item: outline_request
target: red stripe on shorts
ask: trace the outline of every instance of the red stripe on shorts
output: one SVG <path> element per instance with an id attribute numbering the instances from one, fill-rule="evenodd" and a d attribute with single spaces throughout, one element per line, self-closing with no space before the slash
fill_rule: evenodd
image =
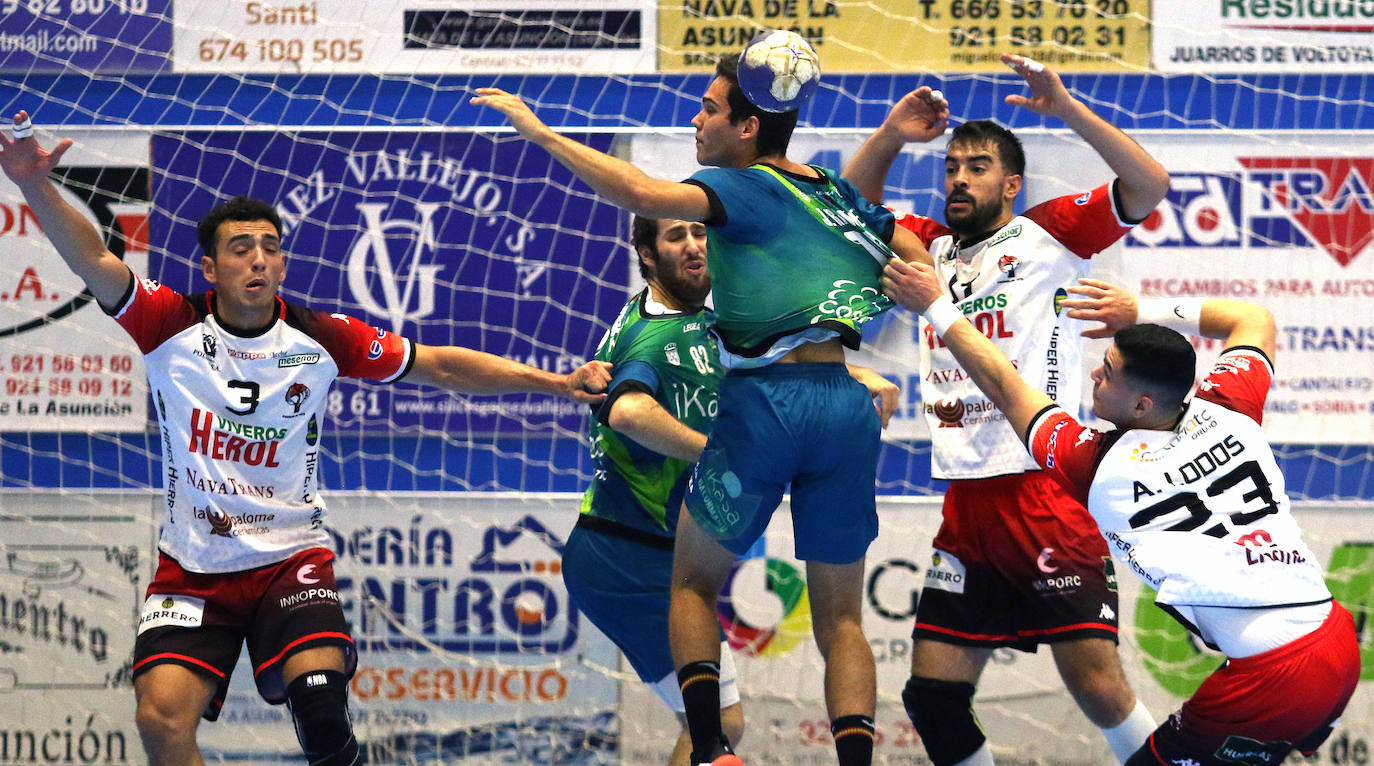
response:
<path id="1" fill-rule="evenodd" d="M 259 665 L 254 671 L 255 677 L 259 675 L 266 669 L 279 661 L 294 648 L 304 643 L 324 638 L 336 638 L 341 639 L 350 644 L 354 642 L 347 634 L 336 632 L 322 632 L 307 635 L 297 639 L 286 646 L 275 656 Z"/>

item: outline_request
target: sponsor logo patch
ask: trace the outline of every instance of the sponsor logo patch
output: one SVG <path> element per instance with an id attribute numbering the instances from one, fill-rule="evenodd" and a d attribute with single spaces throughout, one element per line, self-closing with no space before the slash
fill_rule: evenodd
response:
<path id="1" fill-rule="evenodd" d="M 184 627 L 199 627 L 202 623 L 205 603 L 203 599 L 182 595 L 150 594 L 145 601 L 140 617 L 138 627 L 139 634 L 151 629 L 165 626 Z"/>
<path id="2" fill-rule="evenodd" d="M 937 550 L 933 553 L 931 565 L 927 569 L 925 575 L 925 588 L 942 590 L 951 593 L 960 594 L 964 593 L 966 577 L 966 568 L 958 559 L 949 553 Z"/>

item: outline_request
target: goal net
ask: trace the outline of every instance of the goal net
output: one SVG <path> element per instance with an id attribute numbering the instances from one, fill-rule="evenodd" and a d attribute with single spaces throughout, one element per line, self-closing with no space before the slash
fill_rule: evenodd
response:
<path id="1" fill-rule="evenodd" d="M 1368 44 L 1353 28 L 1370 21 L 1359 4 L 1330 31 L 1271 29 L 1255 1 L 1249 30 L 1228 17 L 1197 25 L 1150 21 L 1226 11 L 1159 0 L 929 0 L 908 4 L 815 0 L 541 0 L 527 7 L 490 0 L 276 3 L 212 0 L 8 0 L 0 4 L 0 115 L 29 110 L 43 146 L 73 138 L 53 181 L 133 270 L 186 293 L 207 291 L 194 224 L 215 203 L 243 193 L 273 202 L 283 219 L 287 300 L 355 317 L 425 344 L 467 346 L 565 373 L 587 358 L 640 280 L 628 244 L 629 218 L 468 98 L 488 84 L 522 95 L 540 118 L 581 142 L 631 160 L 655 178 L 682 179 L 695 171 L 691 126 L 715 55 L 736 51 L 761 27 L 788 26 L 816 41 L 825 76 L 794 137 L 789 157 L 838 169 L 902 94 L 922 83 L 943 89 L 957 119 L 993 118 L 1018 130 L 1030 161 L 1019 207 L 1106 184 L 1112 171 L 1071 131 L 1002 101 L 1025 86 L 994 60 L 1000 50 L 1024 51 L 1057 68 L 1080 99 L 1138 140 L 1174 175 L 1168 199 L 1132 234 L 1095 259 L 1094 273 L 1149 297 L 1235 297 L 1267 304 L 1279 318 L 1279 373 L 1265 414 L 1303 524 L 1339 599 L 1357 615 L 1365 648 L 1374 577 L 1365 517 L 1374 493 L 1374 327 L 1367 304 L 1374 295 L 1374 170 Z M 558 559 L 590 475 L 584 408 L 545 396 L 464 396 L 418 387 L 341 379 L 329 392 L 316 455 L 346 610 L 361 654 L 351 701 L 368 763 L 666 763 L 678 726 L 593 626 L 569 606 Z M 47 241 L 16 187 L 0 178 L 0 713 L 0 763 L 146 763 L 134 724 L 131 661 L 134 631 L 156 554 L 153 518 L 166 488 L 157 415 L 137 348 L 95 304 Z M 882 533 L 869 556 L 864 619 L 879 666 L 878 763 L 927 763 L 898 699 L 910 658 L 910 624 L 929 558 L 943 485 L 931 478 L 914 317 L 896 309 L 868 328 L 868 347 L 855 358 L 901 384 L 903 405 L 886 433 L 878 484 Z M 740 641 L 750 763 L 833 763 L 801 570 L 783 514 L 733 575 L 726 630 Z M 996 653 L 977 702 L 1000 763 L 1096 764 L 1111 755 L 1063 689 L 1047 654 Z M 1122 657 L 1134 688 L 1161 719 L 1218 663 L 1121 577 Z M 201 746 L 211 762 L 276 763 L 300 758 L 289 716 L 259 700 L 243 659 L 219 722 L 201 726 Z M 942 217 L 943 141 L 899 154 L 884 193 L 893 208 Z M 1350 762 L 1374 740 L 1374 714 L 1365 685 L 1320 762 Z"/>

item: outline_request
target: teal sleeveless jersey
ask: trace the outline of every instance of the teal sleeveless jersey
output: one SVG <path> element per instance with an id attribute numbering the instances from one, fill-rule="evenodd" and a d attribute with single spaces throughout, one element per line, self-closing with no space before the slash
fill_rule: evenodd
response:
<path id="1" fill-rule="evenodd" d="M 691 462 L 661 455 L 612 430 L 606 423 L 614 399 L 628 390 L 647 391 L 666 411 L 690 428 L 708 434 L 717 411 L 718 390 L 723 374 L 714 337 L 708 332 L 713 315 L 708 311 L 654 315 L 644 313 L 647 289 L 630 300 L 603 339 L 593 358 L 614 364 L 608 396 L 588 429 L 595 475 L 583 498 L 582 512 L 661 536 L 673 536 Z"/>
<path id="2" fill-rule="evenodd" d="M 743 169 L 711 168 L 696 172 L 688 181 L 705 189 L 711 202 L 711 217 L 705 221 L 708 227 L 708 263 L 717 318 L 716 331 L 736 366 L 752 366 L 748 360 L 764 357 L 777 341 L 815 328 L 832 331 L 810 339 L 838 336 L 850 348 L 859 348 L 860 326 L 894 305 L 881 291 L 881 273 L 892 252 L 888 245 L 894 228 L 893 214 L 885 208 L 867 203 L 847 181 L 820 167 L 821 178 L 809 179 L 762 164 Z"/>

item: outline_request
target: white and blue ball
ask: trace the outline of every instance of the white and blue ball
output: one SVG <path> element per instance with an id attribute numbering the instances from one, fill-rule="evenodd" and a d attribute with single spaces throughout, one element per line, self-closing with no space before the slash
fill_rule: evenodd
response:
<path id="1" fill-rule="evenodd" d="M 796 110 L 814 94 L 818 86 L 820 77 L 819 59 L 813 47 L 801 36 L 791 31 L 775 30 L 759 34 L 746 47 L 739 57 L 738 74 L 740 86 L 749 101 L 765 111 L 779 113 Z"/>

